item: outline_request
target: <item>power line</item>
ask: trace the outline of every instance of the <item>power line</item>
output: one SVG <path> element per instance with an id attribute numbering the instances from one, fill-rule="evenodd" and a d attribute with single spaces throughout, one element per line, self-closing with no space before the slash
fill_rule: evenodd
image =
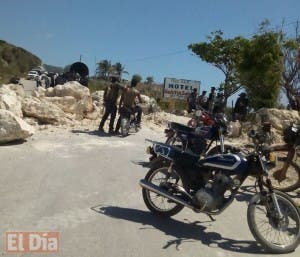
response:
<path id="1" fill-rule="evenodd" d="M 178 50 L 180 51 L 176 51 L 162 54 L 150 56 L 140 58 L 130 59 L 125 60 L 125 62 L 135 62 L 147 60 L 155 59 L 163 57 L 171 56 L 180 54 L 188 52 L 190 50 Z"/>
<path id="2" fill-rule="evenodd" d="M 165 53 L 157 55 L 149 56 L 138 58 L 136 58 L 124 60 L 124 62 L 129 63 L 133 62 L 137 62 L 149 60 L 165 57 L 177 55 L 184 53 L 186 53 L 190 51 L 188 50 L 177 50 L 179 51 L 168 52 L 170 53 Z M 280 26 L 285 27 L 292 25 L 296 25 L 300 22 L 298 20 L 296 21 L 290 22 L 286 24 L 283 24 Z M 253 33 L 246 35 L 246 36 L 250 37 L 255 35 L 258 33 Z"/>

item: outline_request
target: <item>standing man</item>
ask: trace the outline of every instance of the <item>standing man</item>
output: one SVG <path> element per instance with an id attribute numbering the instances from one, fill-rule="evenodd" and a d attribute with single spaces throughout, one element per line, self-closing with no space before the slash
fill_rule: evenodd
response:
<path id="1" fill-rule="evenodd" d="M 197 103 L 201 108 L 205 109 L 207 108 L 206 103 L 207 105 L 207 99 L 206 95 L 207 91 L 202 91 L 201 95 L 197 98 Z"/>
<path id="2" fill-rule="evenodd" d="M 100 132 L 104 132 L 103 128 L 106 121 L 109 115 L 110 115 L 109 129 L 109 133 L 113 133 L 114 131 L 114 122 L 116 115 L 117 111 L 117 107 L 116 104 L 119 94 L 120 88 L 121 90 L 121 85 L 119 85 L 119 77 L 117 76 L 111 76 L 111 83 L 110 85 L 106 87 L 103 98 L 104 100 L 105 112 L 102 118 L 98 129 Z"/>
<path id="3" fill-rule="evenodd" d="M 216 97 L 215 104 L 214 103 L 213 113 L 214 115 L 218 113 L 225 113 L 225 106 L 226 108 L 225 98 L 223 93 L 219 92 Z"/>
<path id="4" fill-rule="evenodd" d="M 197 95 L 197 90 L 195 87 L 190 94 L 187 99 L 188 105 L 188 113 L 191 113 L 194 108 L 195 111 L 196 107 Z"/>
<path id="5" fill-rule="evenodd" d="M 246 121 L 246 116 L 248 112 L 249 101 L 245 92 L 242 92 L 239 96 L 235 104 L 234 110 L 234 120 Z"/>
<path id="6" fill-rule="evenodd" d="M 211 87 L 211 92 L 210 90 L 209 96 L 207 101 L 208 105 L 208 111 L 209 113 L 213 113 L 213 111 L 215 103 L 215 96 L 216 98 L 215 91 L 215 87 Z"/>

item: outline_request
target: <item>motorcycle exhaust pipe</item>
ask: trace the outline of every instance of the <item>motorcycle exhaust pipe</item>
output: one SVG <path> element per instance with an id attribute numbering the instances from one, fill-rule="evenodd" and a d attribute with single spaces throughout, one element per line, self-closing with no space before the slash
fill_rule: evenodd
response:
<path id="1" fill-rule="evenodd" d="M 149 182 L 144 179 L 141 179 L 139 183 L 141 187 L 142 187 L 148 190 L 158 194 L 171 200 L 176 203 L 180 204 L 184 206 L 194 210 L 196 208 L 185 201 L 180 198 L 173 195 L 168 192 L 160 187 L 157 186 L 152 183 Z"/>

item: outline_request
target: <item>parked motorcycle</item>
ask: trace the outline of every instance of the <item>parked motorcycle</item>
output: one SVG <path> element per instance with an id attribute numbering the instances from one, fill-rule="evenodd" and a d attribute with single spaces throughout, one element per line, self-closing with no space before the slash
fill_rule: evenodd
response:
<path id="1" fill-rule="evenodd" d="M 166 144 L 172 145 L 177 147 L 183 151 L 191 152 L 200 156 L 206 156 L 216 154 L 216 153 L 233 152 L 239 151 L 239 149 L 233 146 L 224 143 L 224 135 L 230 134 L 230 128 L 229 124 L 225 115 L 219 115 L 214 118 L 214 124 L 210 126 L 205 126 L 194 128 L 189 127 L 179 123 L 171 122 L 168 124 L 168 128 L 164 130 L 166 138 Z M 160 166 L 168 164 L 168 160 L 158 156 L 153 149 L 154 148 L 149 146 L 146 150 L 147 153 L 151 155 L 149 159 L 150 163 L 150 167 L 154 168 L 154 169 Z"/>
<path id="2" fill-rule="evenodd" d="M 200 159 L 198 155 L 182 151 L 176 147 L 162 143 L 154 143 L 154 150 L 157 154 L 171 161 L 169 166 L 156 169 L 151 169 L 139 183 L 142 188 L 142 193 L 145 204 L 150 211 L 161 216 L 169 217 L 178 213 L 186 206 L 196 212 L 207 214 L 213 221 L 213 215 L 219 215 L 232 203 L 240 188 L 248 177 L 252 176 L 256 178 L 255 185 L 257 192 L 252 198 L 249 203 L 247 211 L 247 219 L 249 228 L 254 237 L 260 245 L 273 253 L 287 253 L 293 251 L 298 245 L 300 241 L 300 211 L 290 197 L 284 193 L 279 191 L 273 190 L 272 183 L 268 176 L 268 171 L 266 166 L 267 160 L 263 150 L 263 144 L 258 138 L 259 135 L 254 131 L 248 134 L 253 141 L 254 148 L 247 153 L 228 153 L 218 154 Z M 266 181 L 266 186 L 262 185 L 264 180 Z"/>

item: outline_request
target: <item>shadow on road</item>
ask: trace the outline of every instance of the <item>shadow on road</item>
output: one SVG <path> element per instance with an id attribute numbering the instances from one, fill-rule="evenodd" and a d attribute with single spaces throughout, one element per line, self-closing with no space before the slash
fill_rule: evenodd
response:
<path id="1" fill-rule="evenodd" d="M 253 186 L 241 186 L 239 190 L 239 191 L 235 197 L 236 200 L 238 201 L 245 202 L 249 202 L 252 197 L 256 194 L 255 187 Z"/>
<path id="2" fill-rule="evenodd" d="M 262 248 L 258 247 L 256 241 L 238 240 L 222 237 L 219 233 L 213 232 L 205 232 L 207 227 L 200 224 L 209 223 L 212 221 L 200 222 L 201 221 L 191 222 L 185 220 L 186 222 L 179 221 L 171 218 L 162 218 L 145 211 L 114 206 L 103 206 L 101 205 L 90 208 L 93 210 L 101 214 L 117 219 L 121 219 L 141 224 L 145 226 L 150 226 L 163 232 L 167 235 L 175 237 L 176 239 L 167 241 L 162 248 L 166 249 L 174 245 L 178 251 L 181 245 L 186 242 L 194 242 L 199 241 L 207 246 L 216 248 L 217 247 L 234 252 L 244 253 L 267 254 Z M 150 228 L 144 227 L 140 229 L 152 229 Z"/>
<path id="3" fill-rule="evenodd" d="M 91 131 L 87 130 L 71 130 L 71 132 L 77 134 L 78 132 L 78 134 L 82 133 L 83 134 L 87 134 L 93 136 L 107 137 L 111 137 L 112 135 L 108 133 L 98 131 L 98 130 Z"/>
<path id="4" fill-rule="evenodd" d="M 19 139 L 21 140 L 17 140 L 5 143 L 1 143 L 0 146 L 0 147 L 11 146 L 20 145 L 26 142 L 28 142 L 24 139 Z"/>
<path id="5" fill-rule="evenodd" d="M 148 161 L 131 161 L 131 163 L 142 166 L 143 167 L 150 168 L 150 162 Z"/>

